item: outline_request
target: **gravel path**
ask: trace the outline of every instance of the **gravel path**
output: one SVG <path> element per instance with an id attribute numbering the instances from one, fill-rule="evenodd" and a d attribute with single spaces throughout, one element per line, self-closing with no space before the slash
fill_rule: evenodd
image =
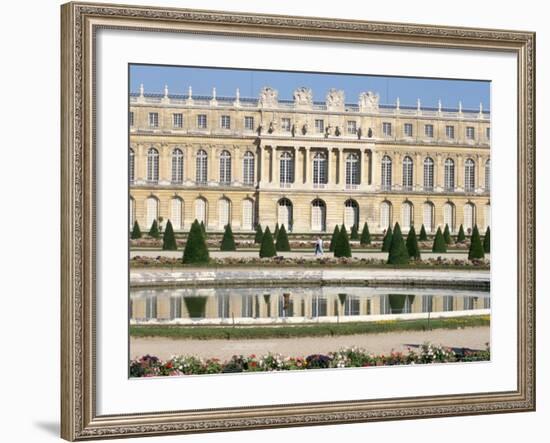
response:
<path id="1" fill-rule="evenodd" d="M 305 356 L 316 353 L 325 353 L 349 346 L 356 346 L 364 348 L 371 352 L 379 354 L 388 353 L 392 351 L 407 351 L 408 346 L 413 347 L 426 342 L 452 347 L 465 347 L 482 350 L 486 348 L 486 343 L 490 342 L 490 327 L 475 327 L 463 329 L 441 329 L 430 331 L 409 331 L 378 334 L 369 334 L 329 337 L 310 337 L 279 339 L 255 339 L 234 341 L 228 340 L 195 340 L 175 339 L 159 337 L 131 338 L 130 343 L 130 354 L 132 359 L 147 354 L 154 355 L 162 359 L 166 359 L 175 354 L 184 354 L 200 356 L 205 358 L 216 357 L 222 359 L 227 359 L 236 354 L 248 355 L 253 354 L 260 355 L 268 352 L 279 353 L 289 356 Z"/>

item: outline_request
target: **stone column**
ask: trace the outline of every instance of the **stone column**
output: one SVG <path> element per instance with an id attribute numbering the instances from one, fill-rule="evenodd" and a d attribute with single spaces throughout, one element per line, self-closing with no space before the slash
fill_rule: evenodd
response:
<path id="1" fill-rule="evenodd" d="M 208 150 L 208 173 L 207 182 L 217 182 L 219 178 L 219 164 L 217 156 L 217 148 L 214 146 L 210 146 Z"/>
<path id="2" fill-rule="evenodd" d="M 394 153 L 392 161 L 392 189 L 394 189 L 396 185 L 398 185 L 398 189 L 402 189 L 403 181 L 403 169 L 402 160 L 403 156 L 399 153 Z"/>
<path id="3" fill-rule="evenodd" d="M 311 167 L 310 160 L 310 146 L 306 146 L 304 152 L 304 167 L 303 172 L 304 170 L 304 179 L 303 183 L 307 185 L 311 181 L 311 177 L 310 168 Z"/>
<path id="4" fill-rule="evenodd" d="M 172 149 L 168 144 L 162 144 L 160 149 L 159 176 L 159 182 L 166 182 L 170 183 L 172 179 L 171 157 L 171 153 Z"/>
<path id="5" fill-rule="evenodd" d="M 338 163 L 339 165 L 338 182 L 340 186 L 340 189 L 345 189 L 345 161 L 343 148 L 339 148 L 338 151 L 339 157 L 339 161 Z"/>
<path id="6" fill-rule="evenodd" d="M 146 153 L 146 147 L 141 144 L 137 144 L 135 150 L 135 156 L 134 160 L 135 168 L 135 173 L 134 182 L 140 182 L 146 180 L 146 164 L 147 160 Z"/>
<path id="7" fill-rule="evenodd" d="M 465 189 L 464 172 L 464 159 L 462 155 L 458 155 L 455 160 L 455 184 L 456 188 L 459 188 L 463 190 Z"/>
<path id="8" fill-rule="evenodd" d="M 420 153 L 415 154 L 415 161 L 413 167 L 414 180 L 415 188 L 416 190 L 420 190 L 423 189 L 423 173 L 424 171 L 422 157 Z"/>
<path id="9" fill-rule="evenodd" d="M 442 155 L 440 154 L 436 154 L 435 167 L 434 175 L 435 173 L 434 182 L 435 180 L 434 187 L 438 190 L 440 190 L 444 188 L 444 159 Z"/>
<path id="10" fill-rule="evenodd" d="M 371 184 L 375 189 L 379 189 L 381 185 L 381 179 L 380 152 L 372 150 L 371 153 L 372 163 L 371 167 L 372 175 L 371 180 Z"/>
<path id="11" fill-rule="evenodd" d="M 240 184 L 243 182 L 242 155 L 243 155 L 239 145 L 233 147 L 232 161 L 232 173 L 231 182 L 236 184 Z"/>
<path id="12" fill-rule="evenodd" d="M 475 163 L 475 190 L 477 191 L 481 191 L 484 187 L 484 181 L 481 180 L 484 178 L 484 163 L 485 163 L 483 158 L 481 155 L 477 155 Z"/>
<path id="13" fill-rule="evenodd" d="M 273 182 L 275 187 L 280 187 L 280 166 L 279 155 L 277 150 L 275 146 L 273 149 Z"/>
<path id="14" fill-rule="evenodd" d="M 334 155 L 332 148 L 327 148 L 327 187 L 331 185 L 337 181 L 334 178 L 333 166 L 334 160 L 330 158 L 335 156 Z"/>
<path id="15" fill-rule="evenodd" d="M 269 179 L 269 174 L 268 157 L 267 146 L 260 146 L 261 170 L 260 179 L 261 183 L 265 186 L 268 183 Z"/>
<path id="16" fill-rule="evenodd" d="M 185 151 L 184 176 L 184 181 L 194 181 L 194 167 L 195 159 L 193 153 L 193 149 L 191 145 L 186 145 L 184 153 Z"/>
<path id="17" fill-rule="evenodd" d="M 359 166 L 360 188 L 363 189 L 366 183 L 366 173 L 367 169 L 366 162 L 365 160 L 367 156 L 366 154 L 366 150 L 365 150 L 361 148 L 359 150 Z"/>

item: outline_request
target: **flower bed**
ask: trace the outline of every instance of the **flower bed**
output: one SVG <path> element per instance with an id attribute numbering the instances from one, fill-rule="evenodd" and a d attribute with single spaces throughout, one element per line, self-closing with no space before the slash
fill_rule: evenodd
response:
<path id="1" fill-rule="evenodd" d="M 409 349 L 407 353 L 393 352 L 387 355 L 376 355 L 357 347 L 343 348 L 338 351 L 325 354 L 315 354 L 304 357 L 286 357 L 279 354 L 268 354 L 261 356 L 251 355 L 247 357 L 234 355 L 231 359 L 224 361 L 215 358 L 205 359 L 194 356 L 174 356 L 167 361 L 163 361 L 156 357 L 147 355 L 130 362 L 130 377 L 137 377 L 177 376 L 245 372 L 261 372 L 314 369 L 383 366 L 441 363 L 484 361 L 490 361 L 490 350 L 480 351 L 474 351 L 467 349 L 454 350 L 449 348 L 425 343 L 416 350 Z"/>

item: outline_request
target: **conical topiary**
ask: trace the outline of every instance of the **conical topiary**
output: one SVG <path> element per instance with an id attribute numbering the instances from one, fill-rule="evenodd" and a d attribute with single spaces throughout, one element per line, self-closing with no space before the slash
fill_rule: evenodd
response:
<path id="1" fill-rule="evenodd" d="M 142 234 L 137 220 L 135 220 L 133 226 L 130 237 L 132 239 L 138 239 L 142 237 Z"/>
<path id="2" fill-rule="evenodd" d="M 275 246 L 273 241 L 273 237 L 268 227 L 267 226 L 263 235 L 259 253 L 260 258 L 271 257 L 276 256 L 276 251 Z"/>
<path id="3" fill-rule="evenodd" d="M 209 254 L 204 235 L 201 229 L 199 222 L 196 219 L 191 226 L 188 236 L 183 255 L 183 263 L 187 264 L 206 263 L 209 261 Z"/>
<path id="4" fill-rule="evenodd" d="M 201 220 L 200 225 L 201 232 L 205 240 L 206 240 L 207 236 L 206 229 L 204 221 L 202 221 Z"/>
<path id="5" fill-rule="evenodd" d="M 463 226 L 461 223 L 457 237 L 457 242 L 461 243 L 465 241 L 466 239 L 466 237 L 464 231 Z"/>
<path id="6" fill-rule="evenodd" d="M 277 222 L 275 226 L 275 229 L 273 234 L 273 238 L 276 239 L 278 235 L 279 230 L 280 228 L 278 222 Z"/>
<path id="7" fill-rule="evenodd" d="M 399 224 L 400 223 L 396 223 L 393 230 L 391 243 L 387 263 L 396 265 L 405 264 L 409 263 L 409 256 L 401 231 Z"/>
<path id="8" fill-rule="evenodd" d="M 468 257 L 469 260 L 478 259 L 484 259 L 484 251 L 477 226 L 476 224 L 473 229 Z"/>
<path id="9" fill-rule="evenodd" d="M 156 239 L 159 239 L 160 237 L 160 233 L 158 225 L 157 220 L 155 219 L 152 224 L 150 229 L 148 235 Z"/>
<path id="10" fill-rule="evenodd" d="M 407 251 L 408 251 L 409 258 L 418 260 L 421 258 L 420 251 L 417 240 L 416 232 L 415 231 L 414 226 L 411 226 L 410 230 L 409 230 L 406 242 Z"/>
<path id="11" fill-rule="evenodd" d="M 258 223 L 256 227 L 255 237 L 254 242 L 256 244 L 261 244 L 263 233 L 261 225 Z"/>
<path id="12" fill-rule="evenodd" d="M 276 251 L 281 252 L 287 252 L 291 251 L 291 250 L 286 230 L 284 224 L 282 224 L 279 229 L 275 245 Z"/>
<path id="13" fill-rule="evenodd" d="M 177 246 L 176 239 L 174 233 L 172 224 L 170 220 L 168 219 L 166 226 L 166 228 L 163 235 L 163 244 L 162 249 L 165 250 L 177 250 Z"/>
<path id="14" fill-rule="evenodd" d="M 440 227 L 438 227 L 434 240 L 433 246 L 432 248 L 432 252 L 437 253 L 446 253 L 447 251 L 447 245 L 445 241 L 444 237 L 441 231 Z"/>
<path id="15" fill-rule="evenodd" d="M 393 235 L 391 226 L 389 226 L 383 239 L 382 248 L 382 252 L 389 252 L 390 250 Z"/>
<path id="16" fill-rule="evenodd" d="M 348 236 L 346 229 L 344 225 L 342 225 L 339 231 L 338 237 L 336 239 L 334 247 L 334 257 L 352 257 L 351 249 Z"/>
<path id="17" fill-rule="evenodd" d="M 448 224 L 446 224 L 444 230 L 443 234 L 446 244 L 448 245 L 453 243 Z"/>
<path id="18" fill-rule="evenodd" d="M 336 241 L 339 235 L 339 227 L 340 226 L 336 225 L 333 232 L 330 243 L 329 247 L 329 251 L 332 252 L 334 252 L 334 248 L 336 243 Z"/>
<path id="19" fill-rule="evenodd" d="M 487 227 L 483 242 L 483 248 L 485 253 L 490 253 L 490 227 Z"/>
<path id="20" fill-rule="evenodd" d="M 225 227 L 224 234 L 221 242 L 220 251 L 236 251 L 236 247 L 234 238 L 230 224 L 227 224 Z"/>
<path id="21" fill-rule="evenodd" d="M 423 223 L 421 226 L 421 229 L 419 235 L 419 241 L 427 241 L 428 239 L 427 234 Z"/>
<path id="22" fill-rule="evenodd" d="M 351 229 L 350 235 L 350 239 L 353 240 L 359 240 L 358 228 L 356 224 L 354 224 Z"/>
<path id="23" fill-rule="evenodd" d="M 361 245 L 369 245 L 371 242 L 371 238 L 367 222 L 365 222 L 363 228 L 361 235 L 360 242 Z"/>

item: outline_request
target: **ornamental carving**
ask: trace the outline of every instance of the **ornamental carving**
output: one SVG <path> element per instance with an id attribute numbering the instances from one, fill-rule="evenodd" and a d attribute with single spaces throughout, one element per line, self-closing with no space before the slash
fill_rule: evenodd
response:
<path id="1" fill-rule="evenodd" d="M 326 98 L 326 105 L 328 110 L 337 110 L 339 111 L 344 110 L 345 100 L 344 90 L 338 90 L 332 87 L 328 92 Z"/>
<path id="2" fill-rule="evenodd" d="M 261 89 L 258 105 L 259 107 L 270 108 L 276 108 L 278 105 L 278 91 L 270 87 L 265 87 Z"/>
<path id="3" fill-rule="evenodd" d="M 313 103 L 313 94 L 311 89 L 306 87 L 300 87 L 294 91 L 293 95 L 294 101 L 296 107 L 312 107 Z"/>
<path id="4" fill-rule="evenodd" d="M 359 97 L 359 108 L 360 112 L 374 112 L 378 110 L 379 106 L 379 100 L 380 96 L 374 92 L 368 91 L 366 92 L 362 92 Z"/>

